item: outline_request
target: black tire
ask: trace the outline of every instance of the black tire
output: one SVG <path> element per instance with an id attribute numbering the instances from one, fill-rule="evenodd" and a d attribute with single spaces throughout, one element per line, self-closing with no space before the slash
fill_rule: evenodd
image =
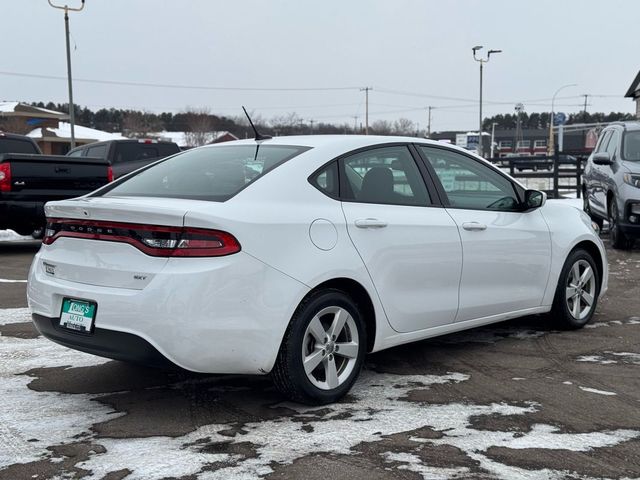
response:
<path id="1" fill-rule="evenodd" d="M 297 402 L 314 405 L 328 404 L 337 401 L 351 389 L 361 370 L 367 348 L 366 328 L 360 310 L 355 302 L 342 291 L 335 289 L 326 289 L 312 293 L 301 303 L 294 314 L 286 331 L 271 375 L 276 388 L 284 395 Z M 342 363 L 338 370 L 338 376 L 342 367 L 345 377 L 336 388 L 320 388 L 311 381 L 303 365 L 303 348 L 307 348 L 309 337 L 307 329 L 318 313 L 333 307 L 345 310 L 353 321 L 351 325 L 357 331 L 358 349 L 353 362 L 349 364 L 350 373 L 346 374 L 347 363 Z M 326 370 L 326 362 L 331 358 L 335 363 L 352 361 L 336 351 L 330 350 L 332 354 L 323 359 L 313 372 L 321 376 Z M 330 348 L 326 342 L 323 346 L 318 342 L 316 349 L 324 347 Z M 328 312 L 321 320 L 327 322 L 326 317 L 333 314 Z M 342 345 L 337 338 L 332 344 Z M 344 330 L 341 334 L 351 333 Z"/>
<path id="2" fill-rule="evenodd" d="M 583 211 L 590 217 L 593 222 L 597 224 L 601 232 L 602 231 L 604 220 L 594 215 L 591 209 L 589 204 L 587 195 L 586 188 L 583 188 L 582 192 L 583 204 Z"/>
<path id="3" fill-rule="evenodd" d="M 630 249 L 633 245 L 634 241 L 632 238 L 628 238 L 619 228 L 619 213 L 615 197 L 611 197 L 608 206 L 608 213 L 609 231 L 611 244 L 614 249 L 624 249 L 622 250 Z"/>
<path id="4" fill-rule="evenodd" d="M 41 239 L 44 237 L 45 229 L 47 228 L 43 226 L 43 227 L 38 228 L 33 230 L 31 233 L 32 238 L 37 239 Z"/>
<path id="5" fill-rule="evenodd" d="M 578 249 L 571 252 L 567 258 L 560 274 L 551 312 L 555 324 L 561 328 L 570 330 L 582 328 L 590 321 L 594 314 L 596 309 L 601 286 L 601 281 L 595 260 L 586 250 Z M 572 270 L 574 266 L 578 262 L 582 265 L 588 264 L 591 269 L 593 275 L 594 287 L 592 295 L 592 299 L 591 308 L 583 318 L 577 318 L 572 312 L 569 307 L 569 300 L 567 296 L 567 289 L 572 279 Z M 575 305 L 575 298 L 571 304 Z"/>

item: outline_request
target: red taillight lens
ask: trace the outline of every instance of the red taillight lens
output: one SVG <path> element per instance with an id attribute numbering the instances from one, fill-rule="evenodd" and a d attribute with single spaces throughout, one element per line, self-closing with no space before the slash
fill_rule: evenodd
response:
<path id="1" fill-rule="evenodd" d="M 11 192 L 11 183 L 12 179 L 11 172 L 11 167 L 10 163 L 0 163 L 0 192 Z"/>
<path id="2" fill-rule="evenodd" d="M 49 219 L 43 241 L 48 246 L 61 237 L 82 238 L 87 239 L 127 243 L 151 256 L 164 257 L 209 257 L 230 255 L 239 252 L 242 248 L 234 236 L 226 232 L 215 230 L 186 227 L 175 227 L 83 220 Z"/>
<path id="3" fill-rule="evenodd" d="M 113 169 L 111 165 L 108 166 L 107 174 L 107 178 L 109 183 L 113 181 L 114 179 Z"/>

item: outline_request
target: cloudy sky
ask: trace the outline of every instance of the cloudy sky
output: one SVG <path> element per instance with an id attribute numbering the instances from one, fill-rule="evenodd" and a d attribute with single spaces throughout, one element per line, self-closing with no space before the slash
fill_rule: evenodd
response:
<path id="1" fill-rule="evenodd" d="M 434 106 L 432 130 L 471 129 L 477 126 L 478 64 L 472 60 L 471 47 L 477 45 L 504 50 L 485 67 L 485 114 L 512 113 L 515 103 L 522 102 L 528 112 L 550 110 L 551 97 L 561 85 L 578 84 L 559 93 L 556 111 L 578 112 L 588 93 L 589 111 L 633 111 L 633 103 L 622 97 L 640 68 L 638 25 L 640 17 L 640 0 L 324 0 L 320 1 L 298 0 L 86 0 L 85 10 L 71 15 L 75 102 L 96 109 L 103 107 L 137 108 L 152 111 L 182 111 L 188 107 L 209 108 L 214 114 L 237 115 L 242 104 L 266 119 L 296 111 L 303 119 L 343 124 L 364 121 L 364 87 L 374 87 L 370 94 L 370 120 L 408 118 L 425 128 L 427 121 L 426 106 Z M 0 100 L 66 102 L 63 12 L 50 7 L 45 0 L 0 0 L 0 19 L 3 40 L 0 67 Z M 67 0 L 69 5 L 80 4 L 80 0 Z"/>

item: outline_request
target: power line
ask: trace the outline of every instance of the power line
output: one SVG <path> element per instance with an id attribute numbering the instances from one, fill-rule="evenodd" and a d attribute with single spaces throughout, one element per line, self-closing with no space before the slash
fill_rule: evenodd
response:
<path id="1" fill-rule="evenodd" d="M 207 90 L 222 91 L 281 91 L 285 92 L 306 91 L 336 91 L 359 90 L 360 87 L 300 87 L 296 88 L 282 87 L 228 87 L 175 84 L 166 84 L 142 82 L 107 80 L 79 78 L 74 78 L 75 82 L 124 86 L 178 89 Z M 66 78 L 61 76 L 48 75 L 0 71 L 0 75 L 8 76 L 54 80 L 66 80 Z"/>

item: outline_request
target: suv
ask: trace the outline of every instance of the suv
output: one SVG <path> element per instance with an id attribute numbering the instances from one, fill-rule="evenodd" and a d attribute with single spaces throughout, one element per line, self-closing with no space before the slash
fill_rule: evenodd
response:
<path id="1" fill-rule="evenodd" d="M 129 140 L 112 140 L 93 143 L 78 147 L 68 152 L 66 156 L 77 157 L 91 157 L 104 159 L 109 161 L 113 168 L 114 179 L 143 167 L 160 159 L 180 152 L 178 145 L 172 142 L 143 139 L 131 139 Z"/>
<path id="2" fill-rule="evenodd" d="M 619 249 L 625 249 L 633 247 L 634 239 L 640 237 L 640 122 L 620 122 L 608 126 L 601 132 L 596 147 L 589 158 L 582 179 L 582 187 L 584 211 L 597 223 L 601 226 L 604 219 L 608 221 L 612 247 Z"/>

